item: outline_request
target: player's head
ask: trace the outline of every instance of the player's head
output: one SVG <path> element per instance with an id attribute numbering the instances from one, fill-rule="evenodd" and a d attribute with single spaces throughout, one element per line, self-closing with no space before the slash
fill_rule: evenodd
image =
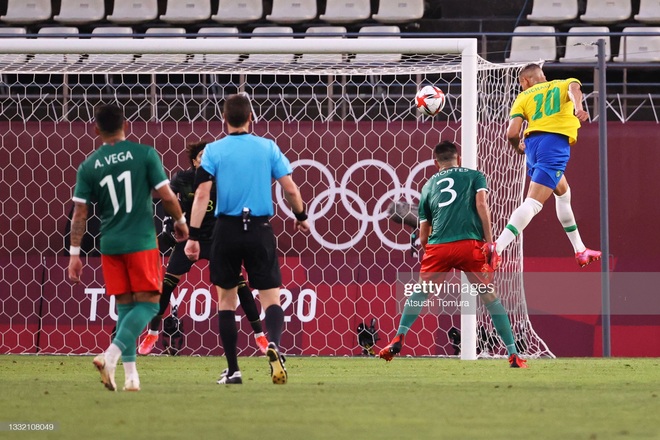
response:
<path id="1" fill-rule="evenodd" d="M 201 154 L 206 146 L 208 141 L 198 141 L 200 142 L 195 142 L 187 144 L 186 149 L 186 153 L 189 160 L 193 168 L 197 168 L 200 164 L 201 160 Z"/>
<path id="2" fill-rule="evenodd" d="M 104 136 L 113 135 L 123 132 L 125 124 L 124 114 L 121 108 L 113 104 L 104 104 L 96 107 L 95 112 L 95 119 L 96 127 L 100 135 Z"/>
<path id="3" fill-rule="evenodd" d="M 434 151 L 434 156 L 436 163 L 439 168 L 445 168 L 458 165 L 460 160 L 460 156 L 458 152 L 458 149 L 454 143 L 445 139 L 435 146 Z"/>
<path id="4" fill-rule="evenodd" d="M 230 95 L 225 101 L 223 108 L 223 115 L 228 124 L 232 127 L 237 128 L 243 127 L 246 124 L 251 121 L 251 105 L 248 97 L 241 94 Z"/>
<path id="5" fill-rule="evenodd" d="M 534 63 L 530 63 L 522 68 L 519 74 L 519 80 L 523 91 L 539 83 L 547 81 L 542 69 L 540 65 Z"/>

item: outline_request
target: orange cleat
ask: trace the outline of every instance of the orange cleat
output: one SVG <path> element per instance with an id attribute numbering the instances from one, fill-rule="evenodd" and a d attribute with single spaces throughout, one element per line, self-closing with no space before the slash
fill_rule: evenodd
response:
<path id="1" fill-rule="evenodd" d="M 266 353 L 268 349 L 268 343 L 269 343 L 267 339 L 264 335 L 262 335 L 258 337 L 255 337 L 255 341 L 262 354 L 266 354 Z"/>
<path id="2" fill-rule="evenodd" d="M 486 260 L 486 264 L 493 270 L 491 271 L 496 271 L 499 267 L 501 263 L 501 259 L 500 255 L 496 252 L 496 243 L 486 243 L 482 246 L 482 250 Z"/>
<path id="3" fill-rule="evenodd" d="M 584 267 L 595 261 L 601 260 L 602 252 L 593 250 L 587 248 L 582 252 L 576 253 L 575 256 L 577 262 L 580 267 Z"/>
<path id="4" fill-rule="evenodd" d="M 138 353 L 141 355 L 146 355 L 150 354 L 154 347 L 158 339 L 158 335 L 148 334 L 146 336 L 140 344 L 138 348 Z"/>
<path id="5" fill-rule="evenodd" d="M 404 342 L 404 334 L 398 334 L 385 348 L 381 349 L 378 356 L 388 362 L 390 362 L 396 354 L 400 353 L 402 347 Z"/>
<path id="6" fill-rule="evenodd" d="M 512 354 L 508 359 L 510 366 L 510 368 L 528 368 L 527 363 L 526 365 L 526 360 L 521 359 L 517 354 Z"/>

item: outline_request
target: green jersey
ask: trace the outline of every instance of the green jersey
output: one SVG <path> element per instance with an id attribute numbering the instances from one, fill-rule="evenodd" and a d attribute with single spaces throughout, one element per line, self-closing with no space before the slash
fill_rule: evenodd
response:
<path id="1" fill-rule="evenodd" d="M 487 184 L 485 176 L 479 171 L 461 167 L 453 167 L 439 172 L 432 176 L 424 186 L 422 190 L 419 206 L 419 216 L 420 222 L 431 221 L 432 230 L 428 242 L 430 244 L 439 244 L 469 239 L 484 240 L 484 234 L 481 220 L 476 209 L 476 195 L 478 191 L 487 191 Z"/>
<path id="2" fill-rule="evenodd" d="M 100 250 L 102 254 L 109 255 L 125 254 L 157 248 L 156 232 L 154 224 L 154 210 L 152 198 L 152 189 L 157 189 L 169 183 L 158 154 L 154 148 L 124 140 L 113 145 L 105 144 L 89 156 L 78 168 L 76 184 L 72 201 L 82 203 L 97 202 L 101 221 L 100 234 Z"/>

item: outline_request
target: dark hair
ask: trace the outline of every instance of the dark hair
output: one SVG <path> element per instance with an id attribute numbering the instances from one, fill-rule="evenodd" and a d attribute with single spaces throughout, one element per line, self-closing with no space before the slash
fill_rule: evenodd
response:
<path id="1" fill-rule="evenodd" d="M 233 127 L 241 127 L 247 122 L 251 113 L 251 107 L 249 99 L 245 96 L 236 94 L 230 96 L 225 100 L 223 108 L 223 114 L 228 124 Z"/>
<path id="2" fill-rule="evenodd" d="M 113 134 L 123 129 L 125 118 L 122 109 L 116 105 L 112 104 L 102 104 L 104 105 L 97 106 L 95 110 L 95 123 L 101 132 L 107 134 Z"/>
<path id="3" fill-rule="evenodd" d="M 455 160 L 458 156 L 458 150 L 456 146 L 453 142 L 447 140 L 443 140 L 434 148 L 434 153 L 436 161 L 441 162 L 449 162 Z"/>
<path id="4" fill-rule="evenodd" d="M 537 70 L 542 70 L 541 66 L 535 63 L 530 63 L 526 65 L 520 70 L 519 77 L 522 77 L 533 73 Z"/>
<path id="5" fill-rule="evenodd" d="M 196 158 L 200 151 L 204 150 L 208 142 L 209 141 L 198 141 L 200 142 L 189 143 L 186 147 L 186 153 L 192 166 L 194 167 L 193 162 Z"/>

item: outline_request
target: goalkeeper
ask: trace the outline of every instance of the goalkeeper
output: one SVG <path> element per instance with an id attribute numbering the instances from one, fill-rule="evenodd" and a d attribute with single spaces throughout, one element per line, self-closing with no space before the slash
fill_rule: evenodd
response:
<path id="1" fill-rule="evenodd" d="M 160 307 L 157 314 L 152 320 L 147 334 L 139 345 L 138 354 L 145 355 L 151 353 L 158 339 L 160 325 L 169 304 L 172 293 L 180 280 L 181 276 L 189 272 L 194 262 L 187 258 L 184 251 L 186 242 L 178 242 L 175 246 L 168 263 L 162 286 L 162 294 L 160 298 Z M 194 186 L 195 172 L 201 162 L 201 157 L 207 142 L 190 143 L 186 148 L 186 153 L 192 167 L 175 175 L 170 183 L 173 192 L 179 195 L 180 203 L 185 215 L 190 219 L 190 212 L 194 198 Z M 266 353 L 268 342 L 263 332 L 259 315 L 253 295 L 244 278 L 240 275 L 238 294 L 239 300 L 254 332 L 255 341 L 262 353 Z M 213 194 L 209 201 L 208 207 L 200 229 L 200 259 L 209 259 L 213 230 L 215 223 L 214 211 L 215 195 L 215 182 L 211 190 Z"/>
<path id="2" fill-rule="evenodd" d="M 490 211 L 488 203 L 488 190 L 485 176 L 478 171 L 460 167 L 460 158 L 455 144 L 449 141 L 443 141 L 434 148 L 435 163 L 439 170 L 423 187 L 419 204 L 420 238 L 424 253 L 421 263 L 420 277 L 441 286 L 449 270 L 456 269 L 463 271 L 486 307 L 496 329 L 507 349 L 511 368 L 527 368 L 526 361 L 519 358 L 507 312 L 495 294 L 491 283 L 493 271 L 486 261 L 483 248 L 492 238 Z M 406 301 L 395 338 L 378 355 L 388 362 L 401 351 L 405 336 L 420 313 L 430 292 L 422 292 L 418 289 Z"/>

